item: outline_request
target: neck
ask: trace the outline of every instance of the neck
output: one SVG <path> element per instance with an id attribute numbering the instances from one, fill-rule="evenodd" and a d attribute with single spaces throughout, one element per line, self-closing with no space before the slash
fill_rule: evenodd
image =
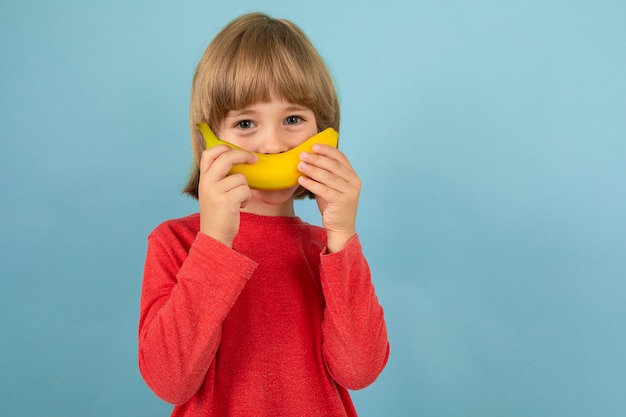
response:
<path id="1" fill-rule="evenodd" d="M 252 198 L 246 206 L 241 211 L 243 212 L 265 216 L 282 216 L 291 217 L 295 216 L 294 203 L 293 195 L 290 195 L 286 198 L 280 195 L 281 191 L 266 192 L 253 190 Z"/>

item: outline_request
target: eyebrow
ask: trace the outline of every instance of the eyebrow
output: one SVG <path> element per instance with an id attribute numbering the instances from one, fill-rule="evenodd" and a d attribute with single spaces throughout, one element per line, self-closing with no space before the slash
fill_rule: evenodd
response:
<path id="1" fill-rule="evenodd" d="M 290 112 L 293 111 L 307 111 L 312 110 L 304 106 L 293 105 L 285 109 L 285 110 Z"/>
<path id="2" fill-rule="evenodd" d="M 252 109 L 248 108 L 242 108 L 244 109 L 230 110 L 225 117 L 230 118 L 236 118 L 244 116 L 254 115 L 258 113 L 258 112 Z M 284 112 L 294 112 L 313 111 L 307 107 L 298 105 L 293 105 L 284 109 Z"/>
<path id="3" fill-rule="evenodd" d="M 227 113 L 226 117 L 239 117 L 243 116 L 252 115 L 256 113 L 255 111 L 247 108 L 243 108 L 245 109 L 235 110 L 231 110 Z"/>

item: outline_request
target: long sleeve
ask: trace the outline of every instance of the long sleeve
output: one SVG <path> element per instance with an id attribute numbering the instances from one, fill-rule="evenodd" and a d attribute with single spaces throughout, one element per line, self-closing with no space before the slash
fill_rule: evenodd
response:
<path id="1" fill-rule="evenodd" d="M 182 404 L 192 397 L 204 382 L 220 342 L 222 323 L 257 266 L 254 261 L 224 246 L 205 235 L 198 233 L 193 237 L 178 236 L 165 226 L 149 235 L 141 299 L 139 329 L 139 367 L 144 380 L 157 395 L 166 401 L 175 404 Z M 192 242 L 190 247 L 186 240 Z M 169 242 L 165 246 L 163 240 Z"/>
<path id="2" fill-rule="evenodd" d="M 374 381 L 386 363 L 388 354 L 387 334 L 382 310 L 375 295 L 368 266 L 356 237 L 340 252 L 327 255 L 325 250 L 326 234 L 323 228 L 310 225 L 295 217 L 275 217 L 241 213 L 240 230 L 231 249 L 199 232 L 199 214 L 166 221 L 149 235 L 141 298 L 139 328 L 139 367 L 144 380 L 157 396 L 174 405 L 172 417 L 210 416 L 273 416 L 296 417 L 312 415 L 357 417 L 347 389 L 361 389 Z"/>
<path id="3" fill-rule="evenodd" d="M 323 354 L 329 372 L 336 382 L 347 389 L 361 389 L 371 384 L 383 370 L 389 355 L 389 346 L 383 310 L 379 303 L 372 284 L 369 267 L 363 255 L 358 237 L 355 236 L 341 252 L 321 255 L 321 282 L 325 300 L 324 319 L 322 326 L 323 338 Z"/>

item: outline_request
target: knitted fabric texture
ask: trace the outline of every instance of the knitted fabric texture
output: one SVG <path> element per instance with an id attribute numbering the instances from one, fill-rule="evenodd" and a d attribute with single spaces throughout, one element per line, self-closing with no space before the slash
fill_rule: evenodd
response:
<path id="1" fill-rule="evenodd" d="M 141 298 L 139 329 L 139 368 L 146 383 L 160 398 L 175 405 L 172 416 L 357 416 L 347 391 L 366 387 L 376 379 L 388 361 L 389 349 L 383 311 L 378 302 L 358 237 L 354 237 L 342 251 L 327 255 L 324 229 L 306 223 L 296 217 L 268 217 L 242 213 L 240 231 L 231 249 L 199 232 L 199 214 L 164 222 L 149 235 Z"/>

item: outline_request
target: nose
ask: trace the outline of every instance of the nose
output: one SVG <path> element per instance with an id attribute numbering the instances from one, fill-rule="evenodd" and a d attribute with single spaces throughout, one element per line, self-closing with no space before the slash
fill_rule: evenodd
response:
<path id="1" fill-rule="evenodd" d="M 285 137 L 283 132 L 279 129 L 268 129 L 264 134 L 264 135 L 261 139 L 258 149 L 258 152 L 264 154 L 275 154 L 287 151 L 289 148 Z"/>

